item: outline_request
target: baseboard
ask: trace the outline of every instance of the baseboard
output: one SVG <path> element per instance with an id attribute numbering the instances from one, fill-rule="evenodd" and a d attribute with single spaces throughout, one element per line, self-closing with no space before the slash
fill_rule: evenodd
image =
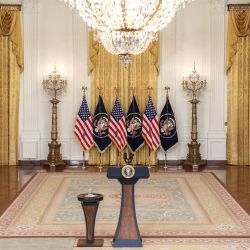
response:
<path id="1" fill-rule="evenodd" d="M 225 160 L 208 160 L 207 162 L 207 166 L 226 166 L 227 165 L 227 161 Z"/>
<path id="2" fill-rule="evenodd" d="M 68 164 L 70 166 L 83 166 L 83 160 L 70 160 Z M 84 166 L 88 166 L 88 161 L 85 160 L 84 162 Z"/>
<path id="3" fill-rule="evenodd" d="M 19 160 L 19 166 L 42 166 L 43 164 L 46 160 L 36 160 L 38 161 L 33 160 L 29 161 L 30 160 Z M 63 160 L 67 166 L 81 166 L 83 165 L 83 161 L 81 160 L 78 161 L 74 160 Z M 84 161 L 84 165 L 86 166 L 88 165 L 88 161 Z"/>
<path id="4" fill-rule="evenodd" d="M 206 166 L 226 166 L 227 164 L 226 160 L 205 160 L 206 162 Z M 171 166 L 175 166 L 184 165 L 182 164 L 186 161 L 184 160 L 168 160 L 167 159 L 166 164 Z M 159 160 L 159 166 L 163 166 L 165 165 L 165 161 L 163 160 Z"/>
<path id="5" fill-rule="evenodd" d="M 167 160 L 166 163 L 166 165 L 174 166 L 178 166 L 183 164 L 184 162 L 184 160 Z M 158 163 L 159 166 L 164 166 L 165 164 L 165 160 L 159 160 Z"/>
<path id="6" fill-rule="evenodd" d="M 45 160 L 35 161 L 34 160 L 28 161 L 29 160 L 22 161 L 20 159 L 19 164 L 21 166 L 41 166 Z M 226 160 L 207 160 L 206 163 L 207 163 L 206 166 L 226 166 L 227 164 Z M 68 166 L 83 166 L 83 161 L 81 160 L 64 160 L 65 164 Z M 176 166 L 183 165 L 183 164 L 185 160 L 168 160 L 167 159 L 166 164 L 172 166 Z M 159 166 L 163 166 L 165 165 L 165 161 L 163 160 L 159 160 L 158 163 Z M 88 166 L 88 161 L 84 161 L 84 166 Z"/>
<path id="7" fill-rule="evenodd" d="M 19 160 L 19 166 L 41 166 L 42 165 L 40 160 Z"/>

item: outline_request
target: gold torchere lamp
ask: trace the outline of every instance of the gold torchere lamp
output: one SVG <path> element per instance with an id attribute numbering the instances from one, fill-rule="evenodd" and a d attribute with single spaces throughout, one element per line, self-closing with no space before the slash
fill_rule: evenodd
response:
<path id="1" fill-rule="evenodd" d="M 200 165 L 201 166 L 204 166 L 206 162 L 205 161 L 201 159 L 201 155 L 199 151 L 200 147 L 200 143 L 197 142 L 198 138 L 197 119 L 197 105 L 199 102 L 199 100 L 197 100 L 197 95 L 201 90 L 206 88 L 206 84 L 207 84 L 205 77 L 198 74 L 195 68 L 195 64 L 194 63 L 194 68 L 192 72 L 185 77 L 184 78 L 182 83 L 183 87 L 183 89 L 189 91 L 192 95 L 192 99 L 189 101 L 192 105 L 192 124 L 191 137 L 191 141 L 188 145 L 189 150 L 186 161 L 185 160 L 184 165 L 187 165 L 192 166 L 193 169 L 198 169 Z"/>
<path id="2" fill-rule="evenodd" d="M 56 98 L 63 93 L 61 92 L 65 91 L 67 84 L 67 80 L 63 78 L 63 77 L 57 70 L 55 66 L 54 69 L 48 76 L 47 75 L 43 81 L 43 86 L 44 90 L 53 98 L 49 101 L 52 103 L 52 120 L 51 137 L 51 141 L 48 145 L 49 147 L 49 153 L 47 159 L 47 161 L 43 163 L 45 166 L 49 166 L 51 170 L 52 169 L 56 168 L 58 166 L 63 166 L 66 164 L 62 161 L 62 157 L 60 151 L 61 144 L 57 142 L 58 135 L 57 124 L 57 105 L 60 101 Z"/>

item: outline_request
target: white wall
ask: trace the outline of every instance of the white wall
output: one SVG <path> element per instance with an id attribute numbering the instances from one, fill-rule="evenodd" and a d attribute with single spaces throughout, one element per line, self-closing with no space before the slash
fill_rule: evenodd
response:
<path id="1" fill-rule="evenodd" d="M 226 133 L 224 125 L 225 121 L 226 105 L 225 70 L 225 38 L 226 40 L 225 22 L 226 6 L 222 0 L 218 3 L 199 0 L 186 5 L 186 8 L 179 11 L 171 24 L 162 32 L 161 41 L 161 71 L 159 79 L 158 92 L 159 101 L 158 108 L 159 112 L 164 103 L 164 94 L 163 89 L 166 84 L 171 87 L 170 98 L 176 117 L 178 129 L 179 141 L 178 145 L 169 150 L 167 158 L 172 160 L 179 159 L 185 159 L 188 149 L 186 144 L 190 141 L 191 121 L 191 105 L 188 101 L 192 97 L 186 93 L 182 88 L 181 83 L 184 75 L 191 71 L 195 60 L 197 72 L 207 75 L 207 90 L 202 90 L 198 98 L 200 102 L 198 105 L 198 134 L 201 145 L 201 151 L 202 158 L 210 160 L 226 160 L 226 143 Z M 160 159 L 164 158 L 162 150 L 159 154 Z"/>
<path id="2" fill-rule="evenodd" d="M 86 82 L 90 88 L 90 81 L 87 70 L 88 54 L 88 33 L 87 28 L 76 12 L 70 9 L 64 1 L 56 0 L 23 0 L 23 28 L 25 67 L 21 87 L 20 122 L 20 160 L 35 160 L 46 159 L 48 152 L 48 143 L 50 139 L 51 113 L 51 106 L 49 102 L 49 97 L 42 88 L 43 75 L 49 73 L 55 65 L 62 73 L 67 75 L 68 83 L 67 92 L 60 97 L 61 102 L 58 107 L 58 117 L 59 140 L 62 144 L 62 150 L 63 158 L 69 160 L 82 160 L 82 154 L 80 146 L 76 141 L 73 134 L 74 120 L 81 102 L 81 85 Z M 198 0 L 186 5 L 185 9 L 179 10 L 173 21 L 161 33 L 160 39 L 161 45 L 161 59 L 160 74 L 158 82 L 158 111 L 160 112 L 164 104 L 165 96 L 163 89 L 167 85 L 171 86 L 170 100 L 176 115 L 179 139 L 179 143 L 169 151 L 167 157 L 172 160 L 185 159 L 187 151 L 187 142 L 189 142 L 191 126 L 191 104 L 187 101 L 191 98 L 183 90 L 181 84 L 183 76 L 192 69 L 195 59 L 197 71 L 207 75 L 208 87 L 199 95 L 200 103 L 198 107 L 199 133 L 202 158 L 210 160 L 225 160 L 225 129 L 224 124 L 226 111 L 225 64 L 225 23 L 226 7 L 224 1 Z M 159 151 L 158 158 L 163 160 L 164 154 Z"/>

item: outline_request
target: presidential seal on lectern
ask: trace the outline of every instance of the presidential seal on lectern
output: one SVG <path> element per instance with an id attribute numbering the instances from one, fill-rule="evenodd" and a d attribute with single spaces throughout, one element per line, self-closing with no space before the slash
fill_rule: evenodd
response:
<path id="1" fill-rule="evenodd" d="M 134 167 L 130 165 L 128 165 L 124 166 L 121 170 L 122 176 L 127 179 L 129 179 L 133 177 L 134 177 L 135 173 L 135 169 Z"/>
<path id="2" fill-rule="evenodd" d="M 123 167 L 109 167 L 107 174 L 108 179 L 117 179 L 121 183 L 122 187 L 122 194 L 120 212 L 119 219 L 117 227 L 113 241 L 113 247 L 142 247 L 142 240 L 140 234 L 136 216 L 134 196 L 134 186 L 140 178 L 145 178 L 143 179 L 149 178 L 149 172 L 148 167 L 134 167 L 130 165 L 127 165 Z"/>

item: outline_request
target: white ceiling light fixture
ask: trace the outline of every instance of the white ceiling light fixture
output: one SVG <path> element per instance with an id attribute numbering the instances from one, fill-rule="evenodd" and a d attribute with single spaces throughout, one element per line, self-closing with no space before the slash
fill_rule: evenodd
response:
<path id="1" fill-rule="evenodd" d="M 80 15 L 90 28 L 91 27 L 95 32 L 95 40 L 101 43 L 109 53 L 122 56 L 125 63 L 128 62 L 127 58 L 131 55 L 139 54 L 145 51 L 150 44 L 158 39 L 158 34 L 156 33 L 168 25 L 174 16 L 176 11 L 181 7 L 184 7 L 185 2 L 190 2 L 190 0 L 63 0 L 69 3 L 70 6 L 78 10 Z"/>

